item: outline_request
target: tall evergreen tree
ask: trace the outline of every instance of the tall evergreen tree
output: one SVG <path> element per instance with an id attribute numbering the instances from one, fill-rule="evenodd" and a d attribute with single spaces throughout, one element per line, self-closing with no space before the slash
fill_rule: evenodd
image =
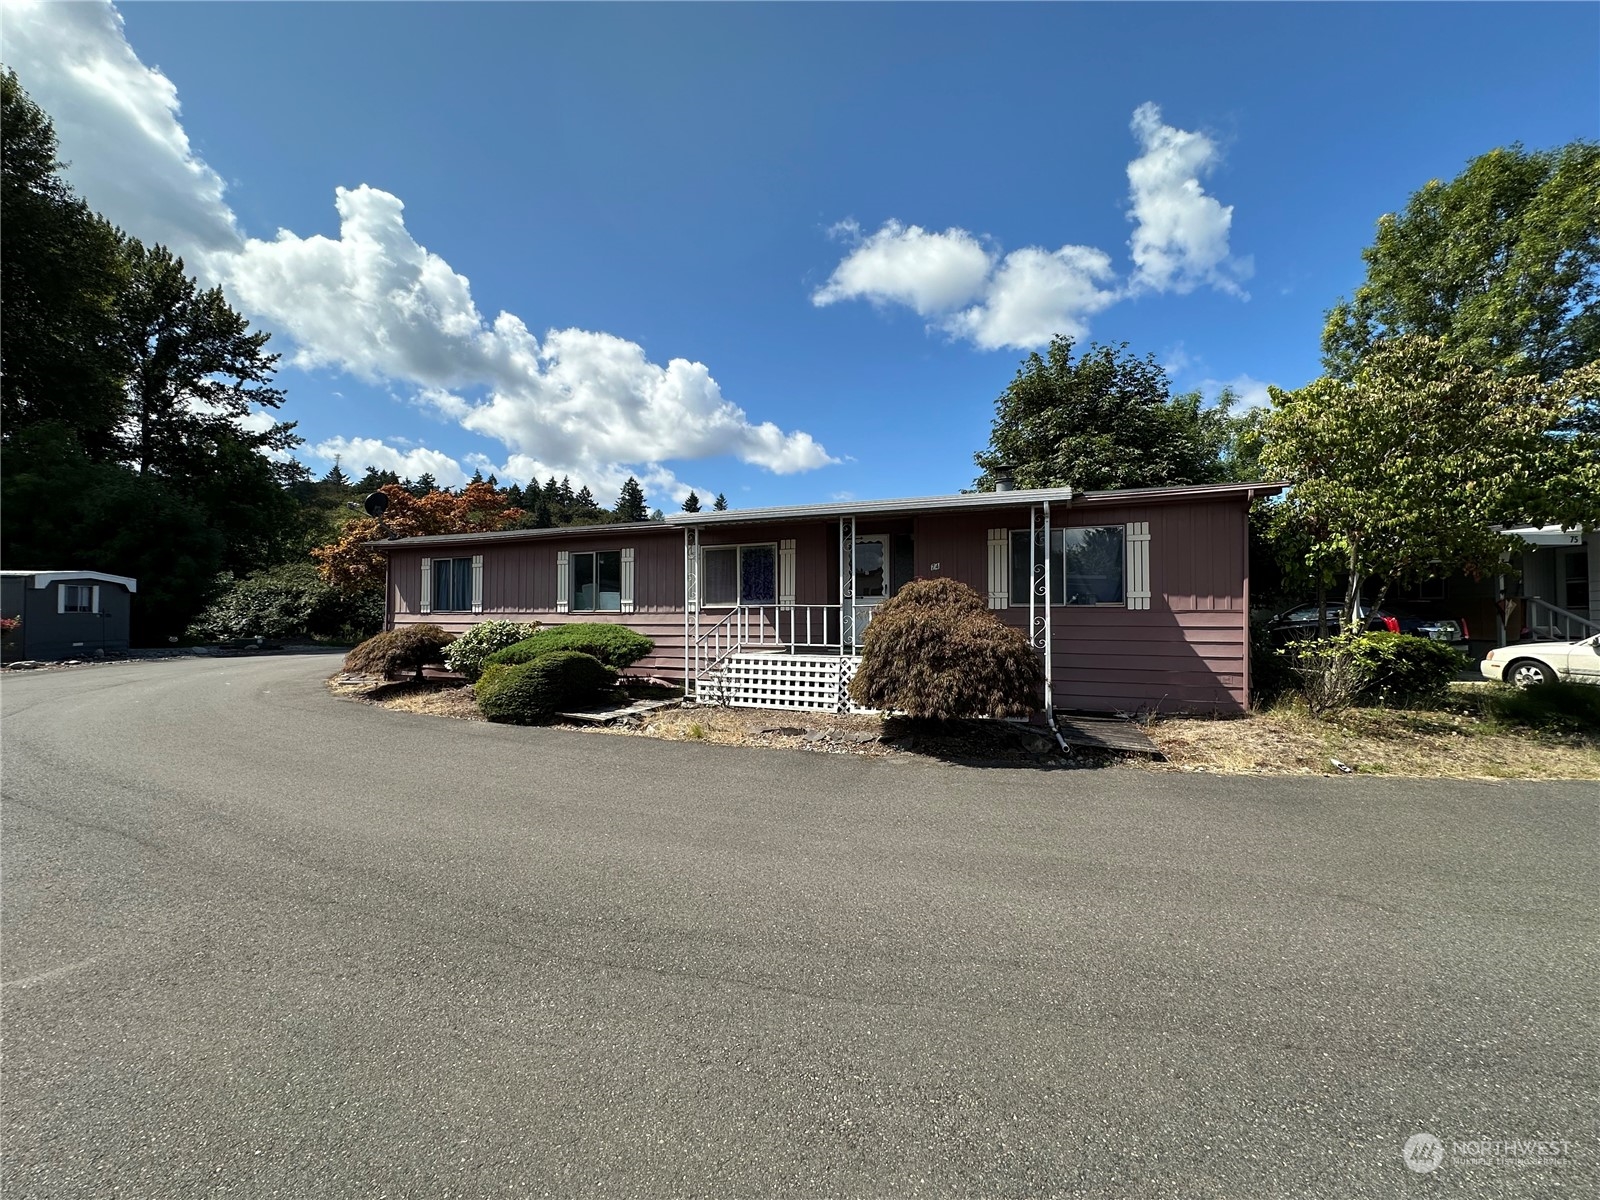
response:
<path id="1" fill-rule="evenodd" d="M 722 512 L 728 510 L 728 503 L 724 494 L 719 492 L 716 497 L 713 503 L 713 511 Z"/>
<path id="2" fill-rule="evenodd" d="M 333 466 L 323 478 L 322 482 L 341 488 L 350 486 L 348 476 L 342 471 L 340 456 L 335 455 Z"/>
<path id="3" fill-rule="evenodd" d="M 691 490 L 688 496 L 682 504 L 682 511 L 693 513 L 701 511 L 701 503 L 700 499 L 695 491 Z"/>
<path id="4" fill-rule="evenodd" d="M 635 477 L 630 475 L 622 486 L 614 512 L 616 519 L 620 522 L 638 522 L 646 520 L 649 512 L 641 486 Z"/>

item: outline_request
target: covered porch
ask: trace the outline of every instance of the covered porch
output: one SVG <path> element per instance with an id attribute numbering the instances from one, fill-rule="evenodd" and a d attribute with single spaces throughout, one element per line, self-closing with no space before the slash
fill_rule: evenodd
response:
<path id="1" fill-rule="evenodd" d="M 985 593 L 1001 618 L 1016 624 L 1009 590 L 996 595 L 993 582 L 1010 570 L 1012 550 L 1006 529 L 986 529 L 1002 511 L 1008 523 L 1030 529 L 1027 577 L 1031 582 L 1026 631 L 1044 661 L 1046 682 L 1038 706 L 1052 711 L 1053 635 L 1044 600 L 1051 592 L 1050 555 L 1041 552 L 1072 495 L 1068 488 L 719 513 L 677 514 L 668 520 L 683 526 L 687 694 L 709 704 L 849 713 L 858 711 L 847 690 L 860 661 L 860 648 L 878 606 L 917 577 L 953 577 Z M 970 545 L 950 554 L 949 517 L 968 530 Z"/>

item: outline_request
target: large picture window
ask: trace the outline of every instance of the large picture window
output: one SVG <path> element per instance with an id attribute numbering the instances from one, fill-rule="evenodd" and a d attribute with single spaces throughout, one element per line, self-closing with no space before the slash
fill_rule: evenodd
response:
<path id="1" fill-rule="evenodd" d="M 86 585 L 60 584 L 61 593 L 59 611 L 65 613 L 94 613 L 94 587 Z"/>
<path id="2" fill-rule="evenodd" d="M 432 586 L 432 612 L 472 611 L 472 558 L 457 558 L 452 559 L 433 559 L 431 568 Z"/>
<path id="3" fill-rule="evenodd" d="M 703 550 L 703 603 L 708 606 L 719 606 L 773 604 L 777 599 L 777 553 L 774 544 L 745 546 L 710 547 Z"/>
<path id="4" fill-rule="evenodd" d="M 1052 529 L 1050 553 L 1051 592 L 1050 603 L 1054 605 L 1124 604 L 1125 528 L 1117 526 Z M 1011 531 L 1010 599 L 1013 606 L 1025 606 L 1029 603 L 1030 579 L 1029 531 L 1024 530 Z M 1042 531 L 1036 531 L 1035 537 L 1041 553 L 1037 560 L 1042 564 Z"/>
<path id="5" fill-rule="evenodd" d="M 622 606 L 622 551 L 572 553 L 570 557 L 571 583 L 571 611 L 611 612 L 620 611 Z"/>

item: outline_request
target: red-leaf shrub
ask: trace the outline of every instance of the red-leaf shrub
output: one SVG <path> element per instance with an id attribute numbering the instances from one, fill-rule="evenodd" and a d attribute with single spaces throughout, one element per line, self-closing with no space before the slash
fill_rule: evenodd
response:
<path id="1" fill-rule="evenodd" d="M 1043 677 L 1041 659 L 1023 632 L 1003 624 L 976 590 L 952 580 L 918 580 L 903 587 L 895 596 L 879 605 L 866 629 L 862 660 L 849 688 L 855 703 L 873 709 L 898 711 L 913 717 L 943 719 L 980 716 L 1001 717 L 1025 715 L 1041 704 Z"/>
<path id="2" fill-rule="evenodd" d="M 354 647 L 344 658 L 344 669 L 349 672 L 386 677 L 412 669 L 418 682 L 423 678 L 423 666 L 444 664 L 444 648 L 454 640 L 454 636 L 433 623 L 405 626 L 378 634 Z"/>

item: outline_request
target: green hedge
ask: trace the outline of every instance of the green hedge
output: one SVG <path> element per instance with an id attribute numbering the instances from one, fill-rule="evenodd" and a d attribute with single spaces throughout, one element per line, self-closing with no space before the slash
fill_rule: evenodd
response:
<path id="1" fill-rule="evenodd" d="M 1360 698 L 1365 702 L 1385 706 L 1398 706 L 1434 700 L 1442 694 L 1468 661 L 1463 654 L 1448 644 L 1413 635 L 1375 631 L 1350 639 L 1349 644 L 1357 667 L 1366 677 Z"/>
<path id="2" fill-rule="evenodd" d="M 517 724 L 533 724 L 543 721 L 562 709 L 594 701 L 615 685 L 616 673 L 591 655 L 569 651 L 553 651 L 524 664 L 488 664 L 475 686 L 474 694 L 480 709 L 490 721 Z"/>
<path id="3" fill-rule="evenodd" d="M 617 670 L 622 670 L 654 651 L 654 641 L 622 625 L 599 623 L 568 623 L 544 628 L 530 636 L 489 656 L 485 663 L 508 665 L 527 663 L 554 651 L 569 651 L 589 655 Z"/>
<path id="4" fill-rule="evenodd" d="M 188 635 L 200 641 L 228 641 L 259 637 L 269 639 L 320 638 L 357 642 L 381 629 L 384 617 L 382 591 L 344 592 L 326 583 L 311 563 L 293 563 L 265 570 L 226 583 L 226 590 L 189 625 Z"/>

